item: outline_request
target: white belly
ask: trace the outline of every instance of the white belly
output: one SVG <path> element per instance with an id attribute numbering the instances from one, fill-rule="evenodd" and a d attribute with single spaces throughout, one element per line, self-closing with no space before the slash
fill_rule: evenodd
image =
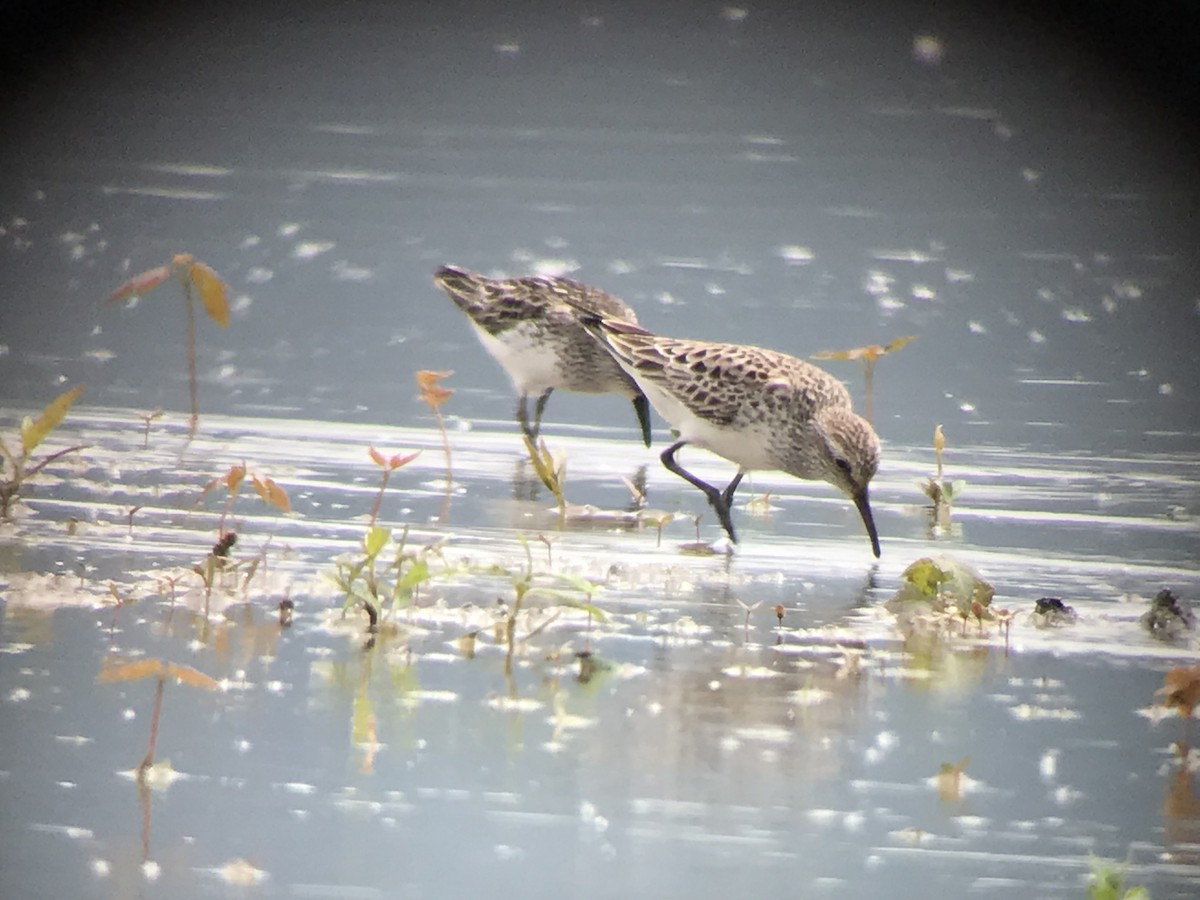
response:
<path id="1" fill-rule="evenodd" d="M 769 451 L 771 445 L 769 429 L 762 426 L 732 430 L 719 427 L 708 421 L 698 417 L 672 395 L 646 379 L 639 383 L 648 400 L 658 413 L 678 431 L 682 439 L 709 450 L 745 469 L 771 470 L 779 467 Z"/>
<path id="2" fill-rule="evenodd" d="M 505 339 L 501 340 L 478 326 L 473 326 L 485 350 L 507 371 L 517 393 L 537 395 L 558 384 L 560 380 L 559 361 L 556 354 L 542 343 L 536 341 L 532 335 L 520 327 L 512 329 L 505 333 Z"/>

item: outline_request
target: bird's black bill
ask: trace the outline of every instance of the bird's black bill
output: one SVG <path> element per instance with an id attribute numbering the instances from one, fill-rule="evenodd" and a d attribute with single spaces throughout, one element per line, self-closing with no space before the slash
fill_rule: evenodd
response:
<path id="1" fill-rule="evenodd" d="M 649 407 L 647 399 L 643 394 L 639 393 L 632 401 L 641 429 L 643 440 L 646 447 L 651 447 L 651 429 Z"/>
<path id="2" fill-rule="evenodd" d="M 862 493 L 853 497 L 854 502 L 860 513 L 870 539 L 874 556 L 879 559 L 881 553 L 879 540 L 870 505 L 867 491 L 864 487 Z"/>

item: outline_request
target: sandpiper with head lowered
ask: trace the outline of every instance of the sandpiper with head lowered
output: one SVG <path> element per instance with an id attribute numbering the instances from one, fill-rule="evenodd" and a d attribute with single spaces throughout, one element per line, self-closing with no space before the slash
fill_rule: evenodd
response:
<path id="1" fill-rule="evenodd" d="M 588 393 L 620 393 L 632 400 L 646 446 L 651 443 L 647 398 L 611 354 L 588 334 L 580 323 L 580 315 L 636 324 L 636 313 L 623 301 L 603 291 L 562 277 L 531 276 L 496 280 L 458 267 L 443 266 L 434 274 L 434 281 L 470 319 L 483 346 L 504 367 L 519 395 L 517 417 L 523 432 L 536 442 L 547 400 L 554 389 Z M 530 395 L 537 395 L 532 424 L 526 407 Z"/>
<path id="2" fill-rule="evenodd" d="M 731 540 L 737 542 L 729 508 L 735 491 L 745 472 L 756 469 L 779 470 L 798 478 L 826 480 L 848 495 L 859 511 L 877 558 L 881 554 L 867 489 L 879 463 L 879 441 L 871 425 L 851 410 L 851 397 L 843 384 L 824 370 L 786 354 L 753 346 L 671 338 L 648 332 L 634 324 L 581 311 L 581 322 L 637 383 L 656 410 L 677 430 L 680 438 L 660 455 L 665 467 L 703 491 Z M 680 467 L 674 456 L 687 443 L 703 447 L 738 465 L 738 472 L 722 492 Z"/>

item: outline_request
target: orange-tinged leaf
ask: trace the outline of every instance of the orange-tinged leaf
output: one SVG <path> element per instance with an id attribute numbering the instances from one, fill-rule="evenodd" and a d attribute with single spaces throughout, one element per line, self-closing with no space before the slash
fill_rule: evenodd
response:
<path id="1" fill-rule="evenodd" d="M 1163 686 L 1156 691 L 1156 696 L 1164 696 L 1163 705 L 1174 708 L 1183 717 L 1190 717 L 1194 708 L 1200 703 L 1200 666 L 1184 667 L 1174 667 L 1165 674 Z"/>
<path id="2" fill-rule="evenodd" d="M 110 303 L 126 299 L 132 296 L 139 296 L 143 295 L 169 278 L 171 273 L 169 267 L 162 266 L 141 273 L 120 284 L 103 302 Z"/>
<path id="3" fill-rule="evenodd" d="M 393 455 L 388 462 L 388 467 L 391 472 L 406 465 L 420 455 L 421 451 L 419 450 L 407 455 Z"/>
<path id="4" fill-rule="evenodd" d="M 205 310 L 209 317 L 221 327 L 227 327 L 229 323 L 229 311 L 227 302 L 225 285 L 216 272 L 202 262 L 196 261 L 190 265 L 189 273 L 192 283 L 196 287 Z"/>
<path id="5" fill-rule="evenodd" d="M 387 462 L 384 456 L 371 445 L 368 450 L 370 458 L 379 466 L 382 468 L 387 468 Z"/>
<path id="6" fill-rule="evenodd" d="M 236 494 L 246 473 L 246 466 L 243 464 L 231 466 L 224 479 L 225 483 L 230 494 Z"/>
<path id="7" fill-rule="evenodd" d="M 817 359 L 842 360 L 848 360 L 854 358 L 851 354 L 852 351 L 844 350 L 825 350 L 812 354 L 812 358 Z"/>
<path id="8" fill-rule="evenodd" d="M 148 678 L 170 678 L 187 685 L 213 690 L 217 690 L 221 687 L 217 681 L 191 667 L 162 661 L 156 658 L 147 658 L 123 663 L 107 664 L 103 666 L 97 678 L 98 682 L 105 683 L 142 680 Z"/>
<path id="9" fill-rule="evenodd" d="M 454 371 L 443 371 L 421 370 L 416 373 L 416 381 L 421 393 L 421 399 L 430 406 L 435 408 L 439 406 L 453 394 L 453 390 L 442 387 L 438 384 L 439 381 L 454 374 Z"/>
<path id="10" fill-rule="evenodd" d="M 161 660 L 154 658 L 147 658 L 124 663 L 108 664 L 103 665 L 96 681 L 102 683 L 125 681 L 133 681 L 165 675 L 165 671 Z"/>
<path id="11" fill-rule="evenodd" d="M 252 483 L 260 498 L 269 504 L 278 508 L 284 512 L 290 512 L 290 502 L 285 490 L 270 478 L 266 477 L 260 478 L 256 474 L 252 478 Z"/>
<path id="12" fill-rule="evenodd" d="M 813 354 L 812 358 L 817 359 L 848 360 L 865 360 L 869 363 L 873 362 L 883 355 L 900 349 L 917 338 L 914 336 L 905 336 L 893 340 L 886 345 L 873 344 L 842 350 L 826 350 Z"/>
<path id="13" fill-rule="evenodd" d="M 416 374 L 416 380 L 419 387 L 423 390 L 428 387 L 433 386 L 439 381 L 454 374 L 452 370 L 439 371 L 429 370 L 419 370 Z"/>
<path id="14" fill-rule="evenodd" d="M 179 682 L 190 686 L 212 690 L 220 690 L 220 684 L 215 680 L 194 668 L 188 666 L 171 663 L 164 663 L 163 667 L 165 676 L 173 678 Z"/>
<path id="15" fill-rule="evenodd" d="M 26 454 L 32 451 L 61 421 L 72 404 L 83 391 L 83 385 L 79 385 L 62 393 L 48 404 L 36 420 L 23 422 L 21 429 L 22 446 Z"/>
<path id="16" fill-rule="evenodd" d="M 453 393 L 452 389 L 438 388 L 433 388 L 426 392 L 423 396 L 426 402 L 432 406 L 441 406 Z"/>

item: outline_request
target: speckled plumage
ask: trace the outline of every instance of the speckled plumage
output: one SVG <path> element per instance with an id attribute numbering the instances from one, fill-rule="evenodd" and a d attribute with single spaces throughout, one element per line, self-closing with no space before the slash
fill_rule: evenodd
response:
<path id="1" fill-rule="evenodd" d="M 547 399 L 553 390 L 593 393 L 620 393 L 633 402 L 647 447 L 650 443 L 648 404 L 641 391 L 606 349 L 589 336 L 579 322 L 580 313 L 637 324 L 636 313 L 622 300 L 603 291 L 566 278 L 533 276 L 497 280 L 457 267 L 443 266 L 435 273 L 434 281 L 468 317 L 484 347 L 505 369 L 520 397 L 517 415 L 524 431 L 535 439 Z M 530 395 L 538 397 L 533 424 L 529 423 L 526 403 Z"/>
<path id="2" fill-rule="evenodd" d="M 581 313 L 581 320 L 640 387 L 656 410 L 679 431 L 680 439 L 661 455 L 665 466 L 705 492 L 731 539 L 736 540 L 729 514 L 729 504 L 744 472 L 755 469 L 776 469 L 802 479 L 821 479 L 838 487 L 854 501 L 864 521 L 875 555 L 879 555 L 878 540 L 868 499 L 868 486 L 879 465 L 879 441 L 871 425 L 852 411 L 850 395 L 842 383 L 822 369 L 784 353 L 752 346 L 671 338 L 650 333 L 635 324 Z M 681 468 L 675 461 L 674 453 L 687 443 L 703 447 L 739 465 L 738 474 L 722 493 Z"/>

